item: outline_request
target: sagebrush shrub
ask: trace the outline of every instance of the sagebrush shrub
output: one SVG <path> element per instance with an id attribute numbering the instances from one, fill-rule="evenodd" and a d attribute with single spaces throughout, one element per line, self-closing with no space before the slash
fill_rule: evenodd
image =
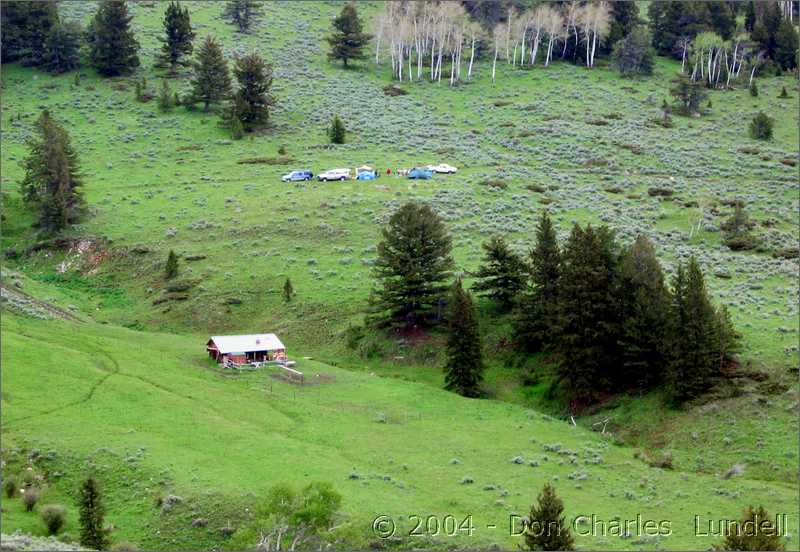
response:
<path id="1" fill-rule="evenodd" d="M 49 504 L 44 506 L 40 510 L 40 516 L 46 527 L 49 535 L 55 535 L 62 529 L 66 521 L 66 509 L 64 506 L 56 504 Z"/>
<path id="2" fill-rule="evenodd" d="M 10 499 L 16 496 L 18 485 L 17 479 L 13 476 L 8 476 L 3 482 L 3 487 L 5 496 Z"/>
<path id="3" fill-rule="evenodd" d="M 27 512 L 32 512 L 39 498 L 39 490 L 33 487 L 29 487 L 23 490 L 22 500 L 24 505 Z"/>

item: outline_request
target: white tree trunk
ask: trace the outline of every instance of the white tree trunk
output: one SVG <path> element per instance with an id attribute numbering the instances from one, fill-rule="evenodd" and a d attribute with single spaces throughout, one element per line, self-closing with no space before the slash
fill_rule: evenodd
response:
<path id="1" fill-rule="evenodd" d="M 498 56 L 498 50 L 496 46 L 495 48 L 494 57 L 493 61 L 492 70 L 492 81 L 493 85 L 495 83 L 496 67 L 497 60 Z"/>
<path id="2" fill-rule="evenodd" d="M 475 49 L 475 44 L 476 40 L 474 36 L 473 36 L 471 44 L 471 52 L 468 70 L 468 80 L 471 80 L 472 71 L 474 59 Z"/>

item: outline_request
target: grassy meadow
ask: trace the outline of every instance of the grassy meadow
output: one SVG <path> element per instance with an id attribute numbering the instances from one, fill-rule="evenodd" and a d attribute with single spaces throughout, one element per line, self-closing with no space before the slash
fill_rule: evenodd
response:
<path id="1" fill-rule="evenodd" d="M 67 251 L 44 250 L 3 260 L 3 289 L 34 297 L 4 304 L 2 315 L 2 454 L 8 470 L 22 469 L 32 449 L 49 480 L 42 503 L 61 502 L 71 510 L 66 532 L 76 537 L 75 487 L 82 476 L 94 470 L 104 483 L 115 540 L 128 540 L 147 550 L 231 547 L 219 528 L 243 525 L 264 491 L 277 482 L 330 481 L 343 496 L 341 540 L 366 547 L 376 539 L 369 528 L 376 515 L 391 515 L 407 535 L 412 515 L 473 515 L 474 535 L 399 540 L 396 545 L 515 547 L 519 539 L 508 535 L 509 515 L 525 513 L 544 482 L 554 482 L 570 516 L 672 519 L 673 533 L 664 538 L 577 537 L 578 547 L 612 549 L 707 549 L 716 540 L 693 537 L 691 516 L 734 517 L 749 503 L 791 516 L 787 549 L 798 549 L 798 260 L 775 258 L 773 252 L 798 245 L 798 85 L 792 76 L 758 79 L 758 98 L 740 84 L 734 90 L 710 91 L 708 113 L 700 118 L 673 117 L 673 129 L 656 124 L 679 63 L 659 57 L 653 77 L 625 80 L 603 64 L 592 70 L 561 62 L 519 71 L 499 62 L 496 84 L 485 59 L 477 62 L 473 80 L 455 87 L 418 81 L 401 83 L 406 96 L 384 95 L 391 71 L 371 54 L 359 67 L 347 70 L 327 62 L 324 37 L 341 3 L 270 1 L 255 32 L 243 36 L 221 18 L 218 2 L 187 2 L 199 43 L 208 33 L 217 36 L 229 58 L 254 50 L 274 64 L 276 105 L 268 130 L 235 142 L 218 124 L 218 111 L 176 109 L 168 113 L 134 99 L 134 80 L 145 76 L 152 92 L 161 85 L 154 64 L 164 7 L 160 2 L 130 2 L 143 66 L 130 78 L 101 79 L 89 68 L 56 77 L 11 63 L 2 66 L 2 249 L 22 252 L 37 240 L 18 190 L 28 140 L 41 109 L 47 108 L 67 127 L 81 159 L 90 217 L 70 232 L 85 242 Z M 402 201 L 426 201 L 445 219 L 452 235 L 457 269 L 466 276 L 480 264 L 482 242 L 501 233 L 519 253 L 529 250 L 538 213 L 547 209 L 564 237 L 574 222 L 610 225 L 626 245 L 643 232 L 654 242 L 667 273 L 692 254 L 698 258 L 715 301 L 727 304 L 743 337 L 742 362 L 763 377 L 679 411 L 667 409 L 659 395 L 616 397 L 571 425 L 560 405 L 547 398 L 547 382 L 523 382 L 519 360 L 506 350 L 509 321 L 481 302 L 492 400 L 467 400 L 441 390 L 441 334 L 413 342 L 370 335 L 359 350 L 347 347 L 349 329 L 362 323 L 381 226 Z M 298 388 L 264 371 L 238 375 L 223 373 L 204 354 L 208 334 L 276 332 L 307 374 L 322 374 L 317 383 Z M 764 246 L 756 252 L 732 252 L 722 244 L 720 225 L 742 199 Z M 373 181 L 282 183 L 279 177 L 293 169 L 323 170 L 364 165 L 376 167 L 383 176 Z M 3 530 L 44 534 L 40 520 L 16 499 L 3 501 Z M 417 182 L 384 173 L 439 161 L 456 165 L 459 173 Z M 775 118 L 775 139 L 765 143 L 748 138 L 747 125 L 759 110 Z M 162 277 L 169 249 L 181 255 L 179 281 L 189 288 L 176 293 Z M 95 2 L 64 2 L 61 16 L 86 23 L 95 10 Z M 324 130 L 336 113 L 349 129 L 346 145 L 329 145 Z M 670 453 L 675 470 L 651 469 L 646 460 Z M 358 10 L 368 22 L 380 10 L 379 2 L 363 2 Z M 279 292 L 289 276 L 298 296 L 287 305 Z M 156 500 L 172 494 L 184 499 L 172 510 L 161 510 Z M 168 83 L 181 94 L 189 87 L 186 73 Z M 35 301 L 58 307 L 70 320 L 43 309 Z M 737 463 L 744 471 L 728 480 L 722 475 Z M 608 418 L 606 435 L 591 429 Z M 668 198 L 648 193 L 659 188 L 673 192 Z M 195 518 L 209 519 L 206 527 L 191 527 Z M 545 359 L 534 357 L 525 362 L 546 367 Z"/>

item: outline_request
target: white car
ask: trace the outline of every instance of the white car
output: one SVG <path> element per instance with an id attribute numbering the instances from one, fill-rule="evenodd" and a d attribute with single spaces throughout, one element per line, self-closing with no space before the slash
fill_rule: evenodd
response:
<path id="1" fill-rule="evenodd" d="M 450 174 L 454 174 L 457 172 L 457 168 L 447 164 L 443 163 L 438 165 L 430 165 L 426 167 L 433 172 L 437 173 Z"/>
<path id="2" fill-rule="evenodd" d="M 317 179 L 320 181 L 342 181 L 350 179 L 350 169 L 334 169 L 323 172 L 318 174 Z"/>

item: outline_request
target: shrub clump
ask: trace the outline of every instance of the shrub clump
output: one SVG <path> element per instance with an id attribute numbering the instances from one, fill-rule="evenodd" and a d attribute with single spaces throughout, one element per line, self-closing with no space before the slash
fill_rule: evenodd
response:
<path id="1" fill-rule="evenodd" d="M 12 498 L 16 496 L 18 485 L 17 479 L 13 476 L 8 476 L 3 482 L 3 487 L 6 498 Z"/>
<path id="2" fill-rule="evenodd" d="M 29 487 L 22 490 L 22 500 L 24 505 L 27 512 L 32 512 L 39 498 L 39 490 L 33 487 Z"/>
<path id="3" fill-rule="evenodd" d="M 751 138 L 761 140 L 771 140 L 773 136 L 773 126 L 774 120 L 762 112 L 759 112 L 752 120 L 749 127 L 749 133 Z"/>
<path id="4" fill-rule="evenodd" d="M 40 516 L 47 529 L 49 535 L 55 535 L 62 529 L 66 521 L 66 509 L 64 506 L 56 504 L 49 504 L 42 507 L 40 511 Z"/>

